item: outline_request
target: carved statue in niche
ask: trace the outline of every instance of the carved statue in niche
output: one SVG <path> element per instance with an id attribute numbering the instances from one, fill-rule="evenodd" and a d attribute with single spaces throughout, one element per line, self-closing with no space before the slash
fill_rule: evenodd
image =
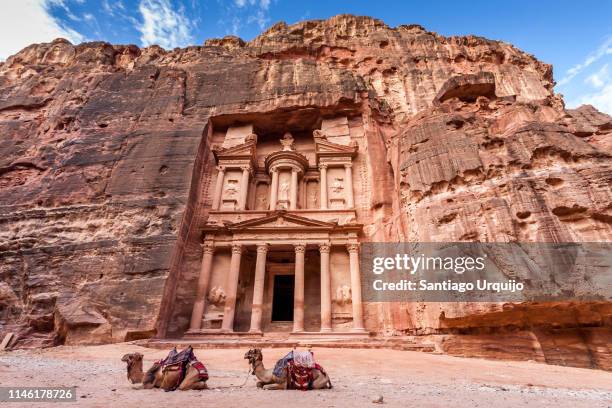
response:
<path id="1" fill-rule="evenodd" d="M 346 285 L 341 285 L 337 287 L 336 292 L 336 296 L 333 302 L 341 306 L 348 304 L 352 302 L 352 297 L 351 290 L 350 286 Z"/>
<path id="2" fill-rule="evenodd" d="M 256 209 L 263 210 L 263 209 L 267 209 L 268 205 L 268 201 L 267 194 L 264 193 L 266 192 L 260 192 L 257 197 L 256 200 Z"/>
<path id="3" fill-rule="evenodd" d="M 234 198 L 237 196 L 238 192 L 238 180 L 234 179 L 229 179 L 226 184 L 224 188 L 224 198 Z"/>
<path id="4" fill-rule="evenodd" d="M 283 137 L 280 141 L 283 147 L 283 151 L 291 151 L 295 150 L 294 143 L 294 139 L 290 132 L 286 132 Z"/>
<path id="5" fill-rule="evenodd" d="M 317 192 L 313 190 L 310 193 L 308 196 L 308 208 L 318 208 L 318 197 Z"/>
<path id="6" fill-rule="evenodd" d="M 289 192 L 290 186 L 287 180 L 283 180 L 280 185 L 279 188 L 279 200 L 282 201 L 288 201 L 289 199 Z"/>
<path id="7" fill-rule="evenodd" d="M 220 287 L 214 286 L 209 292 L 207 299 L 209 303 L 210 304 L 218 307 L 223 305 L 224 304 L 226 299 L 226 295 L 223 289 Z"/>
<path id="8" fill-rule="evenodd" d="M 341 177 L 335 177 L 333 182 L 331 184 L 331 191 L 337 196 L 341 196 L 343 195 L 344 185 L 344 179 Z"/>

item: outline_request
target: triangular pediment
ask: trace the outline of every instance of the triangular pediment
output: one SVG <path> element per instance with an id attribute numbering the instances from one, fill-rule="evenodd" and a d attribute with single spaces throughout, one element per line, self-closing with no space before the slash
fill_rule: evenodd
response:
<path id="1" fill-rule="evenodd" d="M 217 160 L 222 159 L 230 159 L 251 158 L 255 158 L 255 153 L 256 143 L 253 141 L 248 141 L 248 142 L 234 146 L 226 148 L 220 147 L 220 146 L 213 149 L 213 152 Z"/>
<path id="2" fill-rule="evenodd" d="M 358 148 L 356 144 L 348 145 L 343 145 L 331 142 L 325 139 L 320 139 L 315 141 L 315 150 L 317 155 L 329 155 L 348 156 L 352 157 L 356 155 Z"/>
<path id="3" fill-rule="evenodd" d="M 229 230 L 246 229 L 266 229 L 270 228 L 280 230 L 301 229 L 305 228 L 309 229 L 333 229 L 337 224 L 312 219 L 291 214 L 284 212 L 278 212 L 267 216 L 226 225 Z"/>

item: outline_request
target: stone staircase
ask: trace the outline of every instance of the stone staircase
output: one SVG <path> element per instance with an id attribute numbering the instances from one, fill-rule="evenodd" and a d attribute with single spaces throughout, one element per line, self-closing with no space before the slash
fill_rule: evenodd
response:
<path id="1" fill-rule="evenodd" d="M 342 336 L 323 336 L 315 336 L 301 335 L 297 338 L 286 332 L 272 332 L 258 338 L 236 337 L 227 336 L 223 338 L 157 339 L 140 340 L 132 343 L 146 347 L 160 349 L 166 349 L 174 347 L 181 348 L 191 345 L 195 348 L 204 349 L 227 348 L 283 348 L 302 347 L 376 349 L 388 349 L 427 352 L 436 352 L 436 345 L 416 336 L 406 336 L 390 338 L 359 338 L 353 339 Z"/>

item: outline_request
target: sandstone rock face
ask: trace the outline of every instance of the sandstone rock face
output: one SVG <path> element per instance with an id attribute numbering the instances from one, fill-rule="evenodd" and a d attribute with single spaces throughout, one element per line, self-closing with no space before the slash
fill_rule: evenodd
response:
<path id="1" fill-rule="evenodd" d="M 547 242 L 612 240 L 612 118 L 588 106 L 568 111 L 553 90 L 552 68 L 508 44 L 477 37 L 443 37 L 415 25 L 392 28 L 375 19 L 342 15 L 323 21 L 310 21 L 288 26 L 280 22 L 249 43 L 234 37 L 206 41 L 206 45 L 173 50 L 93 43 L 73 45 L 64 40 L 30 46 L 0 65 L 0 332 L 17 332 L 17 346 L 110 342 L 182 334 L 188 324 L 202 255 L 200 226 L 206 218 L 214 160 L 207 139 L 211 121 L 228 123 L 238 116 L 282 132 L 283 127 L 342 112 L 350 129 L 358 113 L 368 146 L 367 171 L 357 192 L 360 216 L 369 221 L 363 241 L 424 241 Z M 436 335 L 441 349 L 453 354 L 527 359 L 588 367 L 611 368 L 612 311 L 609 302 L 594 303 L 534 305 L 467 304 L 367 304 L 364 312 L 370 329 L 382 335 Z"/>

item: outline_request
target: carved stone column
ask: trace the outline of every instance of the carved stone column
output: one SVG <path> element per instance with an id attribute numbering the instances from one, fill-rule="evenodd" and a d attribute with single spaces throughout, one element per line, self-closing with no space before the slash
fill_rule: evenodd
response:
<path id="1" fill-rule="evenodd" d="M 257 244 L 257 256 L 256 261 L 254 285 L 253 300 L 251 316 L 250 332 L 261 333 L 261 323 L 263 303 L 264 294 L 265 276 L 266 258 L 268 250 L 268 243 Z"/>
<path id="2" fill-rule="evenodd" d="M 270 187 L 270 210 L 274 210 L 276 209 L 278 190 L 278 180 L 279 176 L 278 171 L 276 168 L 271 170 L 272 174 L 271 186 Z"/>
<path id="3" fill-rule="evenodd" d="M 225 167 L 217 166 L 218 172 L 213 199 L 212 210 L 218 210 L 220 206 L 223 187 L 224 178 L 225 174 Z"/>
<path id="4" fill-rule="evenodd" d="M 233 331 L 233 327 L 236 301 L 239 276 L 242 250 L 242 246 L 239 244 L 232 244 L 232 253 L 229 272 L 226 287 L 226 292 L 227 296 L 225 302 L 224 312 L 222 324 L 222 331 L 230 332 Z"/>
<path id="5" fill-rule="evenodd" d="M 201 325 L 206 305 L 206 298 L 210 279 L 213 256 L 214 256 L 214 245 L 212 241 L 205 241 L 203 245 L 203 255 L 197 289 L 197 293 L 192 312 L 190 324 L 190 330 L 197 330 L 201 329 Z"/>
<path id="6" fill-rule="evenodd" d="M 328 197 L 327 178 L 327 164 L 319 164 L 320 176 L 320 203 L 321 209 L 327 209 L 328 202 L 327 195 Z"/>
<path id="7" fill-rule="evenodd" d="M 304 332 L 304 275 L 305 253 L 305 244 L 295 244 L 295 265 L 294 298 L 294 314 L 293 318 L 294 322 L 293 328 L 293 332 Z"/>
<path id="8" fill-rule="evenodd" d="M 321 269 L 320 267 L 321 295 L 321 332 L 332 332 L 331 306 L 331 289 L 330 266 L 330 246 L 327 242 L 319 245 Z"/>
<path id="9" fill-rule="evenodd" d="M 297 169 L 293 168 L 292 171 L 291 175 L 290 196 L 290 210 L 295 210 L 297 207 L 297 203 L 298 181 L 298 173 Z"/>
<path id="10" fill-rule="evenodd" d="M 353 331 L 361 332 L 365 331 L 363 319 L 362 299 L 361 292 L 361 281 L 359 265 L 358 252 L 359 244 L 355 243 L 351 243 L 346 246 L 349 253 L 349 259 L 351 283 L 352 302 L 353 322 Z"/>
<path id="11" fill-rule="evenodd" d="M 245 210 L 246 208 L 247 197 L 248 197 L 249 184 L 250 166 L 242 166 L 242 176 L 240 189 L 240 193 L 238 205 L 238 210 Z"/>
<path id="12" fill-rule="evenodd" d="M 353 189 L 352 168 L 352 164 L 348 163 L 349 164 L 345 164 L 345 179 L 347 195 L 347 208 L 354 208 L 354 194 Z"/>

